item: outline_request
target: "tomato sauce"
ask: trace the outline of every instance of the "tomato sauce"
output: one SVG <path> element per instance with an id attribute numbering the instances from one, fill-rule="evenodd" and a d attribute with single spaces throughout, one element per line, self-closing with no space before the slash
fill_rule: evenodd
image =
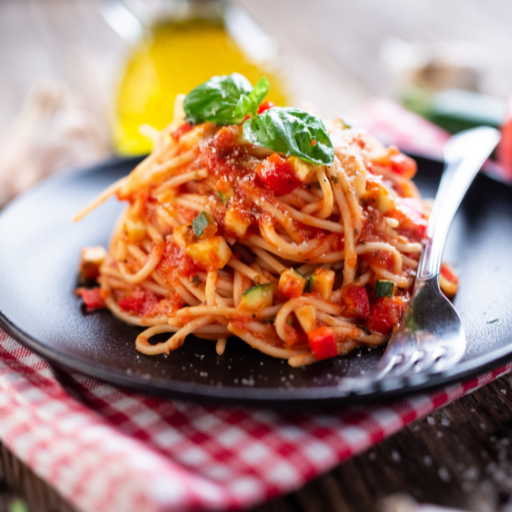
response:
<path id="1" fill-rule="evenodd" d="M 173 239 L 168 239 L 165 244 L 163 255 L 157 267 L 157 270 L 162 277 L 171 285 L 178 282 L 179 276 L 187 277 L 202 270 L 188 255 L 186 255 L 184 250 L 175 243 Z"/>

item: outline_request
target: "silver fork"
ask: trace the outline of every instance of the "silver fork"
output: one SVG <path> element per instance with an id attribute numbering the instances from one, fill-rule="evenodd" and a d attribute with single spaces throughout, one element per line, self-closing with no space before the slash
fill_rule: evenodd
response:
<path id="1" fill-rule="evenodd" d="M 418 267 L 415 285 L 411 300 L 397 327 L 392 334 L 386 350 L 377 367 L 376 379 L 406 377 L 424 378 L 427 374 L 438 373 L 446 370 L 454 365 L 463 357 L 466 347 L 465 335 L 459 316 L 451 303 L 442 293 L 439 286 L 439 277 L 442 257 L 448 233 L 454 216 L 473 179 L 500 139 L 500 133 L 491 127 L 480 127 L 457 134 L 447 142 L 444 149 L 445 167 L 428 224 L 427 239 Z"/>

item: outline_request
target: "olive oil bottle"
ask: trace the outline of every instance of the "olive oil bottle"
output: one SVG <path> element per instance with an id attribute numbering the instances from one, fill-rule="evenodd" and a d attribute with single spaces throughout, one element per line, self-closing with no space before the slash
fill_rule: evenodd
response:
<path id="1" fill-rule="evenodd" d="M 286 105 L 288 98 L 284 84 L 283 73 L 274 42 L 239 8 L 219 0 L 162 0 L 166 8 L 159 16 L 143 33 L 128 59 L 119 85 L 115 106 L 114 145 L 119 154 L 129 155 L 147 153 L 151 148 L 151 142 L 138 131 L 141 124 L 148 124 L 160 130 L 172 120 L 175 97 L 179 94 L 186 93 L 213 76 L 237 72 L 243 74 L 254 84 L 263 76 L 267 77 L 271 85 L 267 100 L 279 105 Z"/>

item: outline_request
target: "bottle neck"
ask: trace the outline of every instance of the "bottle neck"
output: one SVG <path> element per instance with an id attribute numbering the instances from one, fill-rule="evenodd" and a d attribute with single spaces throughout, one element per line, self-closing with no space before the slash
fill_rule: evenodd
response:
<path id="1" fill-rule="evenodd" d="M 124 5 L 139 21 L 143 26 L 147 28 L 167 20 L 178 21 L 185 21 L 193 19 L 202 19 L 210 21 L 221 21 L 228 4 L 230 0 L 161 0 L 157 1 L 137 0 L 121 0 Z"/>

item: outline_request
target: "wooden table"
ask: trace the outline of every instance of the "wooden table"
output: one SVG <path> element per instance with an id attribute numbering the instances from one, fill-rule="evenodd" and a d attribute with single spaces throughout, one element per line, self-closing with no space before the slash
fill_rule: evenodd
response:
<path id="1" fill-rule="evenodd" d="M 458 38 L 486 44 L 492 50 L 501 74 L 489 88 L 502 97 L 512 90 L 512 64 L 509 54 L 512 43 L 512 2 L 505 0 L 439 0 L 407 2 L 400 0 L 360 0 L 354 3 L 335 0 L 238 0 L 279 42 L 289 62 L 291 76 L 298 84 L 298 100 L 311 99 L 322 113 L 349 111 L 372 95 L 385 93 L 391 86 L 391 75 L 379 53 L 385 40 L 392 36 L 407 40 L 439 41 Z M 477 512 L 512 511 L 512 464 L 509 443 L 512 438 L 512 387 L 507 376 L 412 425 L 369 451 L 354 458 L 288 496 L 253 509 L 259 512 L 312 512 L 321 511 L 354 512 L 378 510 L 378 501 L 394 493 L 405 492 L 422 502 L 439 504 Z M 100 17 L 98 0 L 1 0 L 0 9 L 0 132 L 14 116 L 30 86 L 38 78 L 58 78 L 77 88 L 83 81 L 83 66 L 93 71 L 94 86 L 107 104 L 126 48 Z M 16 497 L 26 500 L 31 510 L 44 512 L 73 510 L 61 497 L 1 446 L 0 453 L 0 512 Z M 83 65 L 80 73 L 75 65 L 78 58 Z"/>

